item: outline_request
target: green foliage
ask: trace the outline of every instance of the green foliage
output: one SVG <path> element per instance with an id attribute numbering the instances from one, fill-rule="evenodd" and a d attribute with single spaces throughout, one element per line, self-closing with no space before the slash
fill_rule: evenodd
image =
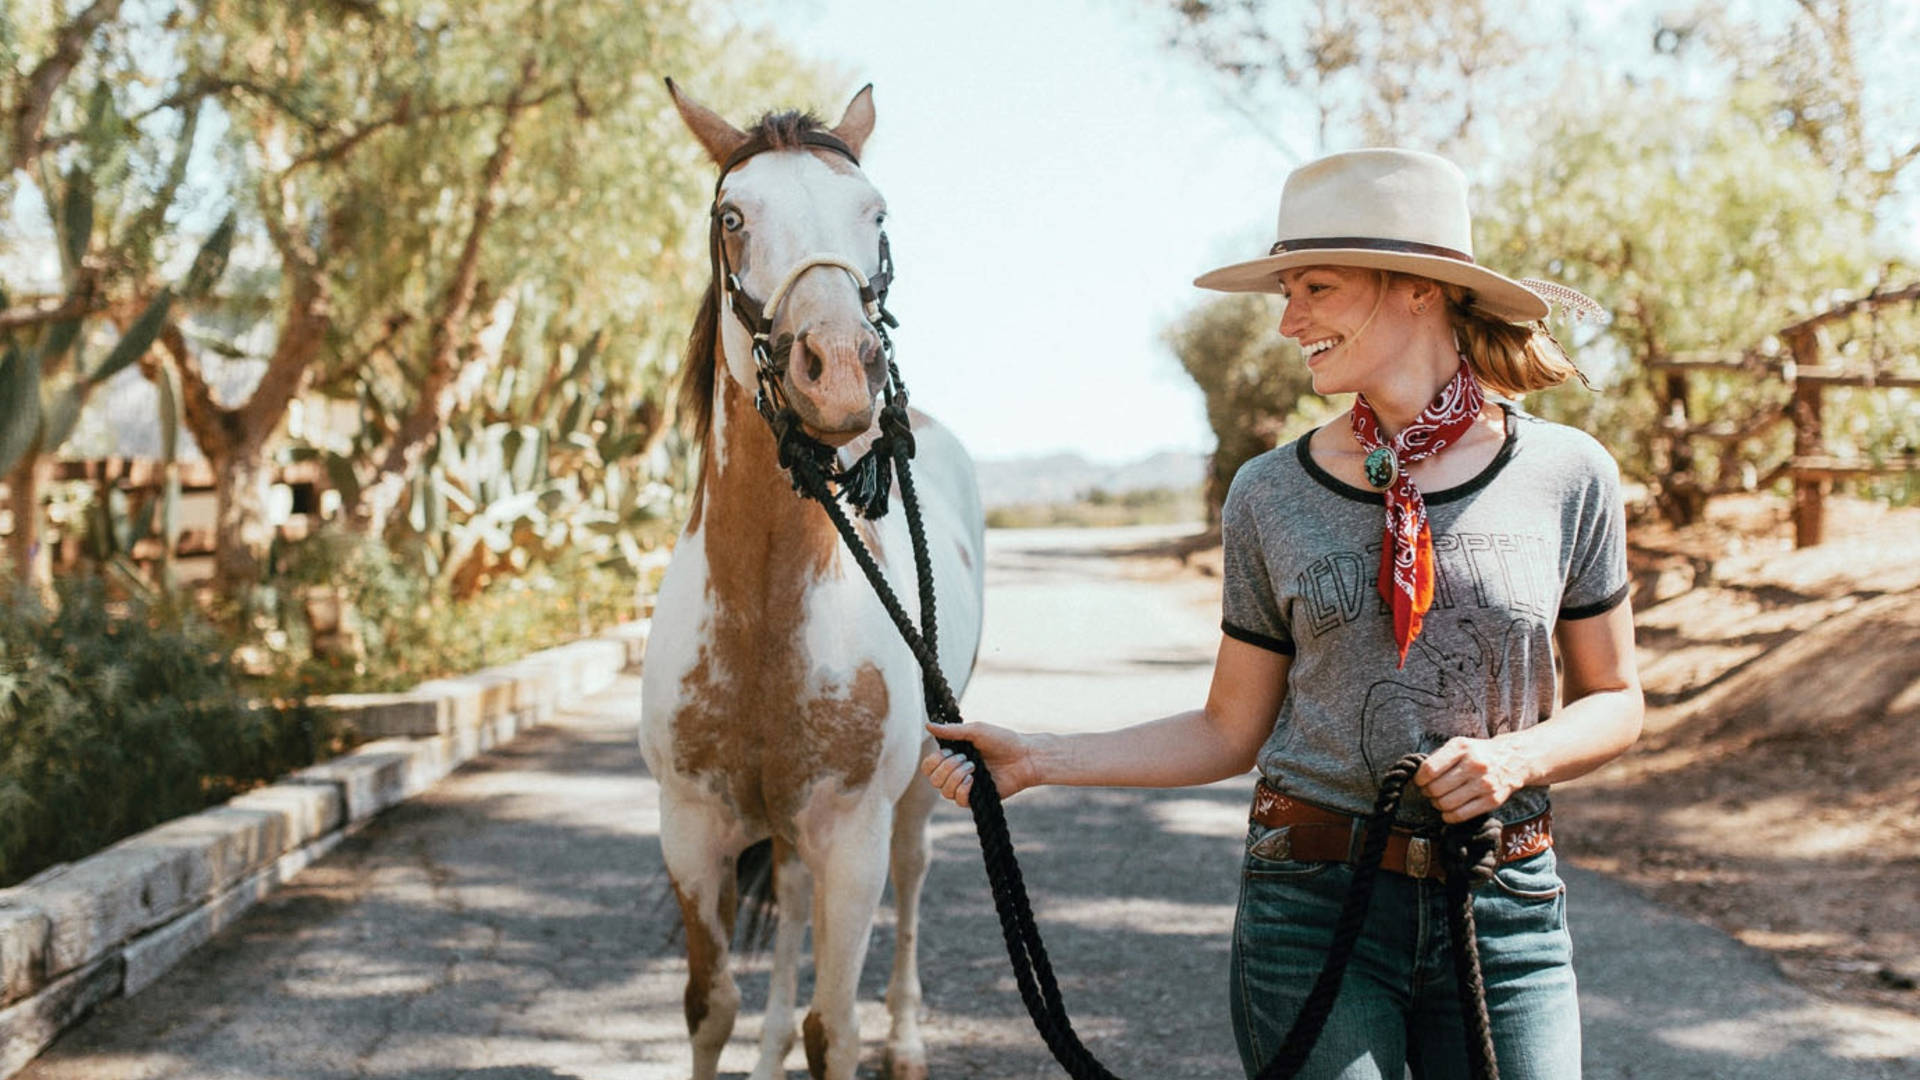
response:
<path id="1" fill-rule="evenodd" d="M 303 707 L 249 701 L 249 687 L 227 658 L 232 645 L 192 615 L 135 603 L 110 602 L 98 582 L 67 582 L 53 611 L 29 595 L 17 594 L 0 605 L 0 886 L 16 882 L 53 863 L 79 858 L 134 832 L 210 805 L 324 756 L 334 739 L 321 717 Z"/>
<path id="2" fill-rule="evenodd" d="M 1681 474 L 1663 435 L 1670 386 L 1648 364 L 1688 353 L 1723 359 L 1766 346 L 1770 332 L 1822 308 L 1827 298 L 1860 289 L 1885 271 L 1870 242 L 1871 216 L 1848 199 L 1839 179 L 1801 143 L 1779 141 L 1760 88 L 1723 104 L 1703 104 L 1651 87 L 1610 95 L 1595 89 L 1584 107 L 1567 107 L 1535 130 L 1535 158 L 1485 198 L 1475 243 L 1493 265 L 1527 265 L 1532 252 L 1552 253 L 1554 261 L 1533 271 L 1587 291 L 1614 315 L 1607 327 L 1580 340 L 1576 358 L 1607 390 L 1594 396 L 1574 386 L 1539 398 L 1535 411 L 1586 428 L 1608 443 L 1629 475 L 1662 489 L 1684 485 L 1708 492 L 1740 487 L 1742 466 L 1763 475 L 1791 452 L 1791 427 L 1755 423 L 1780 413 L 1789 394 L 1783 383 L 1741 375 L 1689 372 L 1680 401 L 1691 425 L 1712 422 L 1751 435 L 1717 441 Z"/>
<path id="3" fill-rule="evenodd" d="M 1846 297 L 1917 276 L 1873 239 L 1876 219 L 1920 149 L 1911 136 L 1920 106 L 1907 83 L 1908 56 L 1892 43 L 1917 24 L 1909 7 L 1877 0 L 1791 5 L 1644 5 L 1640 10 L 1598 17 L 1578 3 L 1549 4 L 1523 23 L 1497 16 L 1483 0 L 1390 0 L 1380 3 L 1178 0 L 1169 5 L 1175 48 L 1207 65 L 1250 119 L 1281 118 L 1267 133 L 1317 153 L 1388 142 L 1439 149 L 1460 161 L 1476 179 L 1476 255 L 1502 272 L 1562 280 L 1596 297 L 1614 316 L 1605 329 L 1555 328 L 1601 393 L 1573 385 L 1531 396 L 1528 409 L 1596 433 L 1675 521 L 1691 520 L 1711 495 L 1744 487 L 1775 473 L 1792 452 L 1783 380 L 1661 366 L 1672 360 L 1780 359 L 1786 349 L 1769 335 Z M 1882 461 L 1915 444 L 1910 395 L 1882 390 L 1828 393 L 1824 434 L 1833 453 Z M 1825 362 L 1862 374 L 1920 372 L 1920 318 L 1910 309 L 1857 317 L 1824 329 Z M 1222 457 L 1235 462 L 1260 444 L 1247 429 L 1284 422 L 1292 405 L 1249 401 L 1222 425 Z M 1911 498 L 1910 476 L 1858 482 L 1884 497 Z M 1197 376 L 1213 409 L 1229 399 L 1218 381 Z M 1605 35 L 1561 31 L 1596 18 Z M 1221 341 L 1207 347 L 1229 356 L 1239 347 Z"/>
<path id="4" fill-rule="evenodd" d="M 1309 429 L 1330 411 L 1330 404 L 1313 392 L 1311 376 L 1296 346 L 1275 331 L 1277 305 L 1261 295 L 1235 294 L 1206 302 L 1189 313 L 1167 333 L 1167 344 L 1205 396 L 1208 421 L 1217 439 L 1206 487 L 1209 523 L 1215 522 L 1234 474 L 1246 460 Z"/>
<path id="5" fill-rule="evenodd" d="M 282 629 L 288 643 L 276 680 L 298 694 L 403 689 L 430 678 L 471 671 L 571 641 L 634 617 L 641 584 L 650 582 L 576 556 L 561 558 L 530 575 L 499 580 L 472 596 L 460 600 L 435 596 L 417 569 L 418 555 L 392 551 L 378 541 L 331 529 L 288 547 L 275 582 Z M 304 590 L 317 587 L 331 588 L 350 601 L 352 629 L 363 641 L 362 655 L 314 655 L 297 607 Z"/>

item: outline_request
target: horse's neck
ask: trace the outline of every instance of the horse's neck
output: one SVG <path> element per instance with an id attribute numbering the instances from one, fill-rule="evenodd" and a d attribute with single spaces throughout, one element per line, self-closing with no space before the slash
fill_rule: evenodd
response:
<path id="1" fill-rule="evenodd" d="M 706 549 L 710 587 L 720 609 L 754 622 L 768 616 L 788 627 L 799 618 L 806 588 L 826 574 L 836 563 L 840 538 L 820 508 L 796 497 L 786 471 L 779 467 L 776 440 L 742 389 L 721 371 L 715 409 L 718 426 L 703 463 L 700 529 Z"/>

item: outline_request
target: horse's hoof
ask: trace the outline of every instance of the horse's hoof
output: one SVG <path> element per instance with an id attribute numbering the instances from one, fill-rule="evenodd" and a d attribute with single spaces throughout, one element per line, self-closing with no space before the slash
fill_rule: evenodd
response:
<path id="1" fill-rule="evenodd" d="M 890 1080 L 928 1080 L 929 1074 L 923 1051 L 914 1055 L 909 1059 L 897 1059 L 892 1051 L 888 1050 L 884 1056 L 884 1075 Z"/>

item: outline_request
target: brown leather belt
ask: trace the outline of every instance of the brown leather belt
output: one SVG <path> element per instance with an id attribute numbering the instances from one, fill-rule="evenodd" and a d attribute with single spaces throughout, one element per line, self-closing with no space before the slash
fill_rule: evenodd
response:
<path id="1" fill-rule="evenodd" d="M 1263 780 L 1257 783 L 1249 820 L 1275 830 L 1256 844 L 1255 853 L 1266 859 L 1352 863 L 1359 853 L 1365 820 L 1281 794 Z M 1430 839 L 1396 826 L 1389 837 L 1381 868 L 1415 878 L 1445 880 L 1445 871 Z M 1499 860 L 1503 864 L 1531 856 L 1552 846 L 1551 815 L 1549 810 L 1526 820 L 1502 825 Z"/>

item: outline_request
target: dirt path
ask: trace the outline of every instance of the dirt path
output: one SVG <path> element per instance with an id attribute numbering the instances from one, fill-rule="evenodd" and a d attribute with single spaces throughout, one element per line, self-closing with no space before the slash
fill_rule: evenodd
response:
<path id="1" fill-rule="evenodd" d="M 587 1080 L 684 1077 L 687 1057 L 679 1004 L 684 968 L 670 934 L 650 784 L 633 745 L 638 681 L 626 677 L 609 695 L 459 772 L 423 798 L 389 812 L 144 993 L 106 1007 L 21 1075 L 34 1080 L 332 1080 L 343 1078 Z M 1009 806 L 1037 910 L 1079 1031 L 1120 1074 L 1152 1080 L 1238 1076 L 1224 1009 L 1226 953 L 1247 782 L 1173 792 L 1036 791 Z M 1828 1005 L 1785 982 L 1762 955 L 1592 874 L 1574 874 L 1571 899 L 1587 1023 L 1589 1078 L 1920 1078 L 1920 1022 L 1893 1011 Z M 1065 729 L 1105 726 L 1192 705 L 1204 692 L 1217 635 L 1216 592 L 1208 581 L 1105 558 L 1089 545 L 1149 539 L 1137 534 L 1000 534 L 992 538 L 988 638 L 966 707 L 970 717 Z M 1003 956 L 968 818 L 948 807 L 937 816 L 924 957 L 930 1053 L 936 1077 L 1059 1077 L 1022 1012 Z M 888 926 L 884 915 L 861 992 L 868 1067 L 877 1064 Z M 722 1065 L 737 1076 L 749 1068 L 758 1018 L 745 1014 Z M 748 972 L 742 984 L 750 1011 L 765 997 L 764 972 Z"/>

